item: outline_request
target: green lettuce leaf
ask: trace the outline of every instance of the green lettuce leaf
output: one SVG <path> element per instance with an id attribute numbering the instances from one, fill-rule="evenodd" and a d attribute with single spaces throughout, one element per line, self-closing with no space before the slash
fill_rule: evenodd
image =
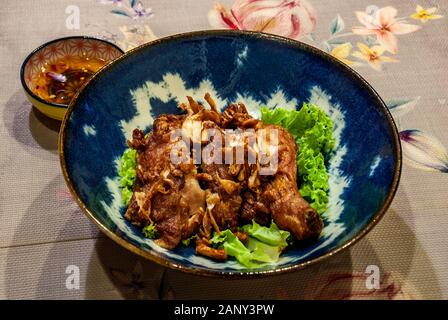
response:
<path id="1" fill-rule="evenodd" d="M 125 205 L 129 205 L 131 199 L 133 194 L 133 190 L 127 187 L 123 188 L 122 189 L 122 200 Z"/>
<path id="2" fill-rule="evenodd" d="M 124 152 L 121 158 L 120 162 L 119 175 L 121 179 L 120 183 L 122 190 L 122 199 L 124 204 L 128 205 L 131 199 L 133 193 L 133 189 L 136 177 L 136 162 L 137 162 L 136 158 L 137 154 L 136 150 L 128 148 Z"/>
<path id="3" fill-rule="evenodd" d="M 291 234 L 287 231 L 279 230 L 276 224 L 272 222 L 269 228 L 260 225 L 253 221 L 253 223 L 242 227 L 242 230 L 248 233 L 249 237 L 246 245 L 242 243 L 234 233 L 229 229 L 219 232 L 215 232 L 211 240 L 212 246 L 222 248 L 226 251 L 227 255 L 234 257 L 240 264 L 250 269 L 262 267 L 267 264 L 276 263 L 279 259 L 280 254 L 288 244 L 286 240 Z"/>
<path id="4" fill-rule="evenodd" d="M 247 244 L 247 248 L 251 251 L 252 255 L 252 259 L 261 262 L 270 263 L 274 263 L 278 261 L 283 248 L 281 247 L 269 245 L 260 241 L 253 237 L 249 237 Z"/>
<path id="5" fill-rule="evenodd" d="M 194 235 L 188 238 L 184 239 L 181 241 L 183 245 L 187 247 L 191 245 L 190 244 L 193 242 L 191 241 L 195 241 L 197 237 L 197 234 Z"/>
<path id="6" fill-rule="evenodd" d="M 222 247 L 227 238 L 227 234 L 224 232 L 214 232 L 213 236 L 210 240 L 211 243 L 214 248 Z"/>
<path id="7" fill-rule="evenodd" d="M 270 227 L 261 226 L 253 220 L 251 225 L 249 224 L 242 227 L 242 230 L 252 237 L 257 239 L 262 242 L 269 245 L 281 248 L 285 248 L 288 244 L 286 240 L 290 237 L 290 233 L 288 231 L 280 230 L 276 224 L 272 220 Z"/>
<path id="8" fill-rule="evenodd" d="M 263 264 L 256 261 L 257 256 L 252 253 L 232 232 L 232 231 L 228 229 L 223 231 L 218 234 L 217 239 L 222 242 L 222 246 L 228 255 L 235 257 L 238 262 L 242 265 L 250 269 L 254 268 L 258 268 L 263 266 Z"/>
<path id="9" fill-rule="evenodd" d="M 149 225 L 145 226 L 142 230 L 143 234 L 146 238 L 153 239 L 158 238 L 158 232 L 156 228 L 155 224 L 151 223 Z"/>

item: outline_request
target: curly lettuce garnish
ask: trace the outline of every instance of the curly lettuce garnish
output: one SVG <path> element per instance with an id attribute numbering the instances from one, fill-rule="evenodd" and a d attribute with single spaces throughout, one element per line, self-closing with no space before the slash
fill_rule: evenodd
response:
<path id="1" fill-rule="evenodd" d="M 324 111 L 313 105 L 304 103 L 302 107 L 299 111 L 280 108 L 273 109 L 261 108 L 262 121 L 271 124 L 279 125 L 287 130 L 292 134 L 299 147 L 297 156 L 298 178 L 301 186 L 300 190 L 301 194 L 310 204 L 315 209 L 321 214 L 327 209 L 328 199 L 327 193 L 329 188 L 328 180 L 329 178 L 325 165 L 325 155 L 332 151 L 335 145 L 335 141 L 332 135 L 333 131 L 333 121 Z"/>
<path id="2" fill-rule="evenodd" d="M 188 238 L 184 239 L 181 241 L 184 246 L 187 247 L 191 245 L 197 238 L 197 234 L 194 235 Z"/>
<path id="3" fill-rule="evenodd" d="M 290 237 L 290 233 L 287 231 L 280 230 L 273 221 L 269 227 L 265 227 L 260 225 L 253 221 L 251 225 L 245 225 L 241 229 L 249 235 L 246 245 L 242 243 L 234 233 L 228 229 L 214 234 L 211 240 L 213 247 L 223 248 L 229 256 L 233 256 L 242 265 L 250 269 L 262 267 L 267 264 L 277 263 L 281 252 L 285 249 L 288 244 L 286 240 Z"/>
<path id="4" fill-rule="evenodd" d="M 125 205 L 129 205 L 133 192 L 134 185 L 136 177 L 136 157 L 137 153 L 136 150 L 128 148 L 123 154 L 120 161 L 119 175 L 121 178 L 120 184 L 122 189 L 122 200 Z"/>
<path id="5" fill-rule="evenodd" d="M 158 238 L 159 235 L 155 225 L 154 223 L 150 223 L 150 224 L 146 226 L 142 229 L 143 235 L 147 238 L 151 239 L 155 239 Z"/>

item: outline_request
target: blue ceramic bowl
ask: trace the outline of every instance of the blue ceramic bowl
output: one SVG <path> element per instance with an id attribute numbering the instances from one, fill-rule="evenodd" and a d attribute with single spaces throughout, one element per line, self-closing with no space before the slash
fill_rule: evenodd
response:
<path id="1" fill-rule="evenodd" d="M 59 147 L 61 164 L 67 184 L 83 211 L 111 238 L 129 250 L 168 267 L 205 275 L 244 276 L 274 274 L 297 269 L 321 260 L 343 250 L 364 236 L 380 219 L 390 205 L 398 185 L 401 169 L 401 151 L 398 134 L 392 118 L 384 103 L 370 85 L 354 71 L 326 53 L 305 44 L 273 35 L 236 31 L 203 31 L 164 38 L 144 45 L 125 54 L 96 74 L 72 102 L 62 124 Z M 325 226 L 321 238 L 305 247 L 289 250 L 282 255 L 278 264 L 256 270 L 248 270 L 231 260 L 224 263 L 213 261 L 195 254 L 193 248 L 180 247 L 173 251 L 163 249 L 143 237 L 140 231 L 125 220 L 117 173 L 117 163 L 134 128 L 150 129 L 154 118 L 163 113 L 180 113 L 177 105 L 189 95 L 201 100 L 206 92 L 210 92 L 219 106 L 224 107 L 227 102 L 243 101 L 252 115 L 259 116 L 259 106 L 291 108 L 300 108 L 302 101 L 315 103 L 333 118 L 335 126 L 336 149 L 329 162 L 330 182 L 329 207 L 324 216 Z"/>

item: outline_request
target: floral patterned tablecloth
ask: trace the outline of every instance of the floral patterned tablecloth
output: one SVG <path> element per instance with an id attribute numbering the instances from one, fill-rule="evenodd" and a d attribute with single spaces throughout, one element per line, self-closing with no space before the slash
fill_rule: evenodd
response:
<path id="1" fill-rule="evenodd" d="M 378 299 L 423 298 L 448 298 L 448 130 L 448 37 L 448 2 L 444 0 L 348 0 L 231 0 L 215 2 L 206 0 L 35 0 L 31 1 L 3 1 L 0 7 L 0 48 L 2 77 L 0 83 L 0 298 L 101 299 L 130 298 L 155 299 L 231 298 L 316 299 L 324 298 L 337 299 L 363 298 Z M 359 243 L 337 256 L 299 272 L 268 278 L 246 281 L 203 278 L 165 269 L 128 252 L 104 236 L 82 213 L 69 194 L 60 171 L 57 150 L 57 138 L 59 123 L 47 118 L 32 108 L 22 91 L 18 75 L 21 62 L 30 51 L 44 42 L 62 36 L 91 35 L 111 40 L 126 50 L 156 38 L 182 32 L 212 28 L 245 29 L 275 33 L 306 42 L 324 50 L 351 66 L 366 78 L 386 101 L 398 124 L 403 148 L 405 164 L 399 189 L 392 206 L 380 223 Z"/>

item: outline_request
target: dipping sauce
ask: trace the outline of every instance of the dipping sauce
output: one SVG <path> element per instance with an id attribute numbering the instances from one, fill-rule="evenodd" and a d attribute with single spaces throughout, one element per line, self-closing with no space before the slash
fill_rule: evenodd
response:
<path id="1" fill-rule="evenodd" d="M 67 56 L 54 62 L 45 64 L 41 69 L 41 72 L 39 73 L 35 82 L 34 92 L 40 97 L 48 102 L 68 105 L 80 87 L 95 73 L 108 62 L 103 59 L 74 56 Z"/>

